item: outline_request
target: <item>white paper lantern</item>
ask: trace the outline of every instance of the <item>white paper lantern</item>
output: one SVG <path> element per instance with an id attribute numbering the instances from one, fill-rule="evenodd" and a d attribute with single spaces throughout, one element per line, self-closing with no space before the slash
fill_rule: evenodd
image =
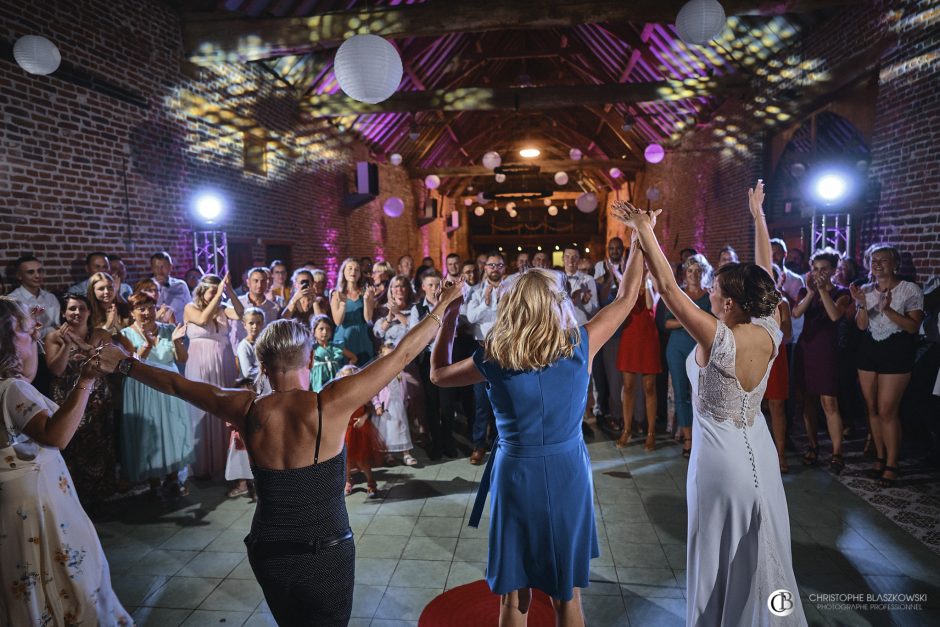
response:
<path id="1" fill-rule="evenodd" d="M 396 91 L 402 79 L 403 67 L 399 53 L 391 43 L 379 36 L 368 34 L 354 36 L 344 41 L 337 51 L 334 61 L 334 72 L 340 87 L 345 94 L 357 101 L 374 104 L 384 101 Z"/>
<path id="2" fill-rule="evenodd" d="M 501 173 L 497 173 L 495 176 L 495 180 L 497 183 L 501 183 L 505 182 L 506 178 L 506 175 Z"/>
<path id="3" fill-rule="evenodd" d="M 61 55 L 54 43 L 44 37 L 33 35 L 27 35 L 20 38 L 15 42 L 13 52 L 17 64 L 28 73 L 39 75 L 47 75 L 56 71 L 61 63 Z"/>
<path id="4" fill-rule="evenodd" d="M 392 218 L 400 217 L 403 213 L 405 208 L 405 202 L 399 197 L 389 197 L 383 204 L 383 210 L 386 215 Z"/>
<path id="5" fill-rule="evenodd" d="M 465 198 L 463 202 L 464 202 L 464 205 L 468 207 L 472 205 L 473 201 L 473 199 L 471 198 Z"/>
<path id="6" fill-rule="evenodd" d="M 566 172 L 562 171 L 555 172 L 554 179 L 556 185 L 563 186 L 567 184 L 569 180 L 569 177 Z"/>
<path id="7" fill-rule="evenodd" d="M 656 186 L 652 186 L 647 189 L 646 194 L 647 199 L 652 202 L 655 202 L 661 199 L 661 192 Z"/>
<path id="8" fill-rule="evenodd" d="M 546 198 L 543 200 L 543 204 L 547 207 L 552 205 L 552 202 L 551 198 Z"/>
<path id="9" fill-rule="evenodd" d="M 614 167 L 609 170 L 609 174 L 611 178 L 620 178 L 622 175 L 621 169 L 620 171 L 619 168 Z"/>
<path id="10" fill-rule="evenodd" d="M 515 209 L 516 205 L 517 204 L 511 201 L 506 204 L 506 209 L 507 211 L 511 211 Z"/>
<path id="11" fill-rule="evenodd" d="M 590 213 L 597 209 L 598 201 L 596 194 L 592 192 L 583 193 L 577 197 L 575 202 L 577 209 L 584 213 Z"/>
<path id="12" fill-rule="evenodd" d="M 486 152 L 482 158 L 482 162 L 485 167 L 492 170 L 501 165 L 501 159 L 500 154 L 494 151 Z"/>
<path id="13" fill-rule="evenodd" d="M 485 204 L 487 201 L 485 197 L 484 196 L 484 192 L 480 191 L 476 196 L 476 201 L 481 204 Z"/>
<path id="14" fill-rule="evenodd" d="M 558 206 L 552 205 L 548 207 L 548 214 L 551 216 L 555 216 L 557 215 L 559 211 L 557 207 Z"/>
<path id="15" fill-rule="evenodd" d="M 425 179 L 425 184 L 426 188 L 433 190 L 438 188 L 441 182 L 440 178 L 434 174 L 430 174 Z"/>
<path id="16" fill-rule="evenodd" d="M 484 215 L 485 211 L 484 207 L 478 205 L 474 210 L 474 214 L 479 217 Z"/>
<path id="17" fill-rule="evenodd" d="M 644 152 L 644 156 L 647 162 L 654 164 L 661 162 L 664 158 L 665 154 L 665 150 L 661 145 L 653 143 L 647 146 Z"/>
<path id="18" fill-rule="evenodd" d="M 510 209 L 512 210 L 507 210 L 510 217 L 513 218 L 517 217 L 518 214 L 516 210 L 514 209 Z"/>
<path id="19" fill-rule="evenodd" d="M 683 41 L 690 44 L 702 45 L 707 43 L 721 33 L 725 26 L 726 16 L 721 4 L 716 0 L 690 0 L 680 10 L 676 18 L 676 30 Z"/>
<path id="20" fill-rule="evenodd" d="M 582 151 L 576 148 L 572 148 L 569 152 L 569 158 L 572 160 L 580 160 L 582 157 Z"/>
<path id="21" fill-rule="evenodd" d="M 390 161 L 393 165 L 397 166 L 401 164 L 403 160 L 403 159 L 401 155 L 397 153 L 393 153 L 390 157 Z"/>

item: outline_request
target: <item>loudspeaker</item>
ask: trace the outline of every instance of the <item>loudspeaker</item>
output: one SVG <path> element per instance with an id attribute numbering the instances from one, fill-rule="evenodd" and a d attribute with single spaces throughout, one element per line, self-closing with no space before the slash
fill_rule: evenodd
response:
<path id="1" fill-rule="evenodd" d="M 356 162 L 355 192 L 346 195 L 344 199 L 344 208 L 348 210 L 354 209 L 375 199 L 379 193 L 379 175 L 377 165 L 369 162 Z"/>
<path id="2" fill-rule="evenodd" d="M 426 200 L 424 208 L 423 217 L 430 220 L 436 219 L 438 216 L 438 199 L 429 197 Z"/>

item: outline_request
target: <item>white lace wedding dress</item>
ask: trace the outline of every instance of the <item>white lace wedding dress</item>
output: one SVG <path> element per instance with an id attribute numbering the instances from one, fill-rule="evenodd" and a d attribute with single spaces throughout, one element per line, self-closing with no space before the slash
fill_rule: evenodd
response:
<path id="1" fill-rule="evenodd" d="M 708 364 L 700 368 L 692 351 L 686 364 L 692 391 L 694 414 L 693 443 L 687 483 L 688 524 L 687 571 L 687 625 L 703 627 L 775 625 L 807 625 L 792 567 L 788 511 L 775 447 L 760 408 L 770 369 L 779 347 L 782 335 L 773 317 L 751 320 L 770 334 L 775 348 L 760 383 L 750 392 L 743 390 L 735 374 L 735 339 L 730 329 L 719 320 Z M 772 607 L 789 615 L 779 616 L 770 612 Z"/>

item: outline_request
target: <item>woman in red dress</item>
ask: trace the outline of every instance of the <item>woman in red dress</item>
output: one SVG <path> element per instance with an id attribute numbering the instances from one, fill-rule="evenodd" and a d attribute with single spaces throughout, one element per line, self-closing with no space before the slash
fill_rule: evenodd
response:
<path id="1" fill-rule="evenodd" d="M 628 445 L 632 436 L 635 387 L 635 374 L 641 374 L 646 410 L 647 438 L 644 448 L 652 451 L 655 447 L 655 423 L 657 411 L 656 376 L 662 369 L 660 354 L 658 333 L 654 318 L 654 305 L 651 282 L 647 277 L 644 281 L 634 307 L 623 325 L 617 359 L 617 366 L 623 377 L 622 403 L 623 409 L 623 431 L 616 444 L 619 449 Z"/>

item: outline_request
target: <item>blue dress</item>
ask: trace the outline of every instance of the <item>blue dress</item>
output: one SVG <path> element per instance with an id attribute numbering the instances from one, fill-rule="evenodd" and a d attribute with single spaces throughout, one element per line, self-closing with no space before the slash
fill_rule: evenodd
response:
<path id="1" fill-rule="evenodd" d="M 357 356 L 357 366 L 362 367 L 372 359 L 374 354 L 374 346 L 369 327 L 364 317 L 364 299 L 362 294 L 357 300 L 347 299 L 345 315 L 342 324 L 338 325 L 334 335 L 333 342 L 345 348 Z"/>
<path id="2" fill-rule="evenodd" d="M 488 462 L 471 516 L 471 527 L 478 524 L 487 490 L 492 487 L 487 583 L 495 594 L 505 594 L 518 589 L 534 587 L 556 599 L 572 600 L 574 587 L 588 587 L 590 560 L 599 556 L 593 501 L 593 485 L 590 460 L 582 435 L 581 423 L 587 401 L 589 355 L 587 331 L 580 327 L 581 340 L 570 358 L 561 359 L 539 371 L 511 371 L 485 360 L 483 348 L 479 348 L 472 359 L 487 380 L 486 386 L 494 411 L 499 437 Z"/>

